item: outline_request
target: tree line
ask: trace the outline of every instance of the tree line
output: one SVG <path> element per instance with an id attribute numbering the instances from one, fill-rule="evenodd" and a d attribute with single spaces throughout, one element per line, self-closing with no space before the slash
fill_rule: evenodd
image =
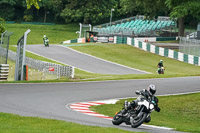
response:
<path id="1" fill-rule="evenodd" d="M 157 16 L 169 16 L 172 18 L 177 20 L 179 29 L 179 35 L 184 35 L 184 28 L 185 24 L 197 23 L 200 19 L 200 0 L 0 0 L 0 17 L 7 21 L 34 21 L 45 22 L 66 23 L 77 22 L 94 24 L 98 24 L 102 23 L 109 22 L 110 13 L 112 8 L 116 10 L 113 13 L 113 19 L 117 20 L 117 19 L 129 17 L 137 15 L 142 15 L 149 16 L 146 18 L 151 19 Z"/>

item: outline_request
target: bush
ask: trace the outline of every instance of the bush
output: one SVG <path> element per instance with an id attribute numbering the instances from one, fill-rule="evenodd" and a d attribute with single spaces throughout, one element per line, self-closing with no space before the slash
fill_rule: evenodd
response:
<path id="1" fill-rule="evenodd" d="M 24 17 L 23 17 L 25 22 L 31 22 L 33 20 L 33 16 L 31 15 L 24 15 Z"/>
<path id="2" fill-rule="evenodd" d="M 6 29 L 4 26 L 5 22 L 6 21 L 2 18 L 0 18 L 0 34 L 4 32 Z"/>

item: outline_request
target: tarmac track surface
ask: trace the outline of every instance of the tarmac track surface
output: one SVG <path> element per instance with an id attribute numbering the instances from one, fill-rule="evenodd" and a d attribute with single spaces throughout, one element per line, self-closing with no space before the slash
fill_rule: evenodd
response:
<path id="1" fill-rule="evenodd" d="M 62 120 L 88 125 L 96 126 L 120 128 L 125 130 L 136 131 L 148 132 L 155 133 L 178 133 L 178 132 L 155 128 L 142 126 L 136 129 L 131 128 L 130 126 L 124 125 L 116 126 L 112 125 L 111 121 L 104 119 L 86 115 L 80 113 L 66 108 L 66 104 L 81 102 L 93 101 L 127 97 L 132 97 L 137 96 L 133 93 L 137 90 L 145 89 L 150 83 L 154 83 L 157 87 L 157 95 L 174 94 L 178 93 L 199 92 L 200 90 L 200 77 L 184 77 L 182 78 L 154 79 L 130 80 L 113 81 L 95 82 L 89 82 L 67 83 L 53 83 L 31 84 L 0 84 L 0 112 L 4 112 L 18 114 L 24 116 L 34 116 Z"/>
<path id="2" fill-rule="evenodd" d="M 146 72 L 136 69 L 125 66 L 110 62 L 82 53 L 79 52 L 72 49 L 71 48 L 60 45 L 50 45 L 50 47 L 44 47 L 44 45 L 27 45 L 27 50 L 34 53 L 38 54 L 47 58 L 49 58 L 65 64 L 70 65 L 83 70 L 94 73 L 107 74 L 119 74 L 117 75 L 124 74 L 146 74 L 149 72 Z"/>

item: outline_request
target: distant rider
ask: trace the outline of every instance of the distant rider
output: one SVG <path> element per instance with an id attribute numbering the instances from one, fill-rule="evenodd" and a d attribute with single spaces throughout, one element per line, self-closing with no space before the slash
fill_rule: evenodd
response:
<path id="1" fill-rule="evenodd" d="M 164 67 L 163 63 L 163 59 L 162 61 L 161 59 L 157 66 L 158 68 L 158 74 L 161 74 L 162 70 L 162 67 Z"/>
<path id="2" fill-rule="evenodd" d="M 44 35 L 43 40 L 45 47 L 49 47 L 49 40 L 46 35 Z"/>

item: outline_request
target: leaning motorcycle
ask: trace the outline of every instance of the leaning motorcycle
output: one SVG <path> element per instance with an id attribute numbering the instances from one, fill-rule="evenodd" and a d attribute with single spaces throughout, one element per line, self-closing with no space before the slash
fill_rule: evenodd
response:
<path id="1" fill-rule="evenodd" d="M 125 101 L 124 105 L 121 111 L 117 113 L 116 114 L 113 118 L 112 123 L 115 125 L 119 125 L 124 122 L 127 125 L 131 125 L 132 128 L 136 128 L 138 127 L 145 122 L 146 123 L 150 122 L 151 118 L 150 115 L 153 110 L 154 112 L 154 109 L 157 103 L 156 102 L 151 99 L 153 98 L 147 98 L 144 96 L 138 91 L 136 91 L 136 94 L 140 96 L 137 99 L 137 105 L 135 107 L 127 108 L 130 104 L 130 102 Z M 127 110 L 125 114 L 124 114 L 121 112 L 125 109 Z"/>

